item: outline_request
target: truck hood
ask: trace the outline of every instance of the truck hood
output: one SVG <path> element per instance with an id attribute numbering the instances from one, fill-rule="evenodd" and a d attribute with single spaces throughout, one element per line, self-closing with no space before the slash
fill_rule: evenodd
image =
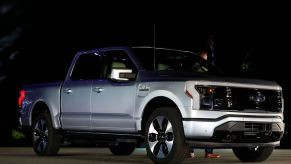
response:
<path id="1" fill-rule="evenodd" d="M 200 81 L 221 82 L 233 83 L 246 84 L 262 85 L 275 86 L 279 86 L 277 82 L 271 81 L 257 79 L 245 78 L 230 77 L 222 75 L 213 75 L 202 73 L 186 73 L 165 71 L 157 72 L 141 71 L 139 74 L 139 80 L 143 82 L 148 81 Z"/>

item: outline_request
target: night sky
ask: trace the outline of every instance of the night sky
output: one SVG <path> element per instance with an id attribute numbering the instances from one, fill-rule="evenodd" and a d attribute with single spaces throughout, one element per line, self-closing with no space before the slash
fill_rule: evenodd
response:
<path id="1" fill-rule="evenodd" d="M 47 1 L 41 4 L 34 1 L 27 1 L 13 0 L 0 2 L 0 73 L 1 103 L 0 145 L 15 144 L 11 136 L 11 129 L 17 129 L 17 100 L 18 92 L 23 84 L 58 80 L 62 80 L 75 53 L 79 51 L 109 46 L 153 46 L 154 28 L 154 23 L 146 23 L 141 19 L 137 19 L 138 24 L 126 19 L 116 13 L 116 17 L 107 17 L 109 10 L 99 10 L 103 5 L 96 6 L 73 4 L 68 6 Z M 157 47 L 163 47 L 187 50 L 196 52 L 202 49 L 208 48 L 208 37 L 213 35 L 215 46 L 215 57 L 216 65 L 229 75 L 264 79 L 278 82 L 282 86 L 285 100 L 285 121 L 287 125 L 286 131 L 290 131 L 291 118 L 288 110 L 290 93 L 290 82 L 288 78 L 290 47 L 290 28 L 279 14 L 279 19 L 272 17 L 240 22 L 239 18 L 234 22 L 213 21 L 206 24 L 199 23 L 188 18 L 189 24 L 172 21 L 164 24 L 160 23 L 155 24 L 156 38 L 155 42 Z M 291 146 L 284 139 L 283 146 Z M 243 69 L 241 65 L 247 65 L 247 69 Z"/>

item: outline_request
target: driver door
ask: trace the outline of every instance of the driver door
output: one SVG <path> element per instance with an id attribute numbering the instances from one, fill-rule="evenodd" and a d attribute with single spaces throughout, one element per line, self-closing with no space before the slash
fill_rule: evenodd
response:
<path id="1" fill-rule="evenodd" d="M 126 52 L 121 50 L 113 50 L 99 53 L 102 57 L 103 67 L 103 79 L 99 80 L 93 80 L 92 85 L 92 94 L 91 98 L 92 106 L 92 126 L 93 130 L 108 132 L 135 132 L 135 124 L 133 116 L 135 108 L 136 86 L 135 79 L 131 80 L 115 80 L 111 78 L 112 74 L 112 70 L 116 68 L 121 69 L 130 69 L 136 74 L 136 69 Z"/>

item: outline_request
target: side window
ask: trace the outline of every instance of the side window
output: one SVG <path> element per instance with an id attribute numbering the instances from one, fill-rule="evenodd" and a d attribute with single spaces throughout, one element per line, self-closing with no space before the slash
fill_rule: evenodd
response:
<path id="1" fill-rule="evenodd" d="M 192 65 L 192 70 L 195 72 L 208 72 L 208 68 L 204 65 L 202 64 L 204 63 L 200 62 L 197 61 L 193 63 L 195 64 Z"/>
<path id="2" fill-rule="evenodd" d="M 116 50 L 112 51 L 108 51 L 104 52 L 102 56 L 104 64 L 103 67 L 103 77 L 108 79 L 112 79 L 113 73 L 114 75 L 113 69 L 116 69 L 123 70 L 124 73 L 128 73 L 132 75 L 137 73 L 137 70 L 134 65 L 125 51 L 119 50 Z M 134 80 L 136 78 L 130 78 L 130 81 Z"/>
<path id="3" fill-rule="evenodd" d="M 75 64 L 71 77 L 71 79 L 76 80 L 81 80 L 96 79 L 100 78 L 100 67 L 101 65 L 100 60 L 100 56 L 94 53 L 95 54 L 84 54 L 80 56 L 79 57 Z"/>

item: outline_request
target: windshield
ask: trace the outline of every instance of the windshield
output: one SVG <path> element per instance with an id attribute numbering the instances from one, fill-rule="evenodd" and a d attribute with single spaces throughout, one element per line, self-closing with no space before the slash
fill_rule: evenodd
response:
<path id="1" fill-rule="evenodd" d="M 198 73 L 217 74 L 221 74 L 221 72 L 217 68 L 207 61 L 200 57 L 194 53 L 185 51 L 173 50 L 158 48 L 156 48 L 155 55 L 154 54 L 153 48 L 137 48 L 137 47 L 132 49 L 135 53 L 137 57 L 144 68 L 144 69 L 154 71 L 152 70 L 159 71 L 170 71 L 181 72 Z"/>

